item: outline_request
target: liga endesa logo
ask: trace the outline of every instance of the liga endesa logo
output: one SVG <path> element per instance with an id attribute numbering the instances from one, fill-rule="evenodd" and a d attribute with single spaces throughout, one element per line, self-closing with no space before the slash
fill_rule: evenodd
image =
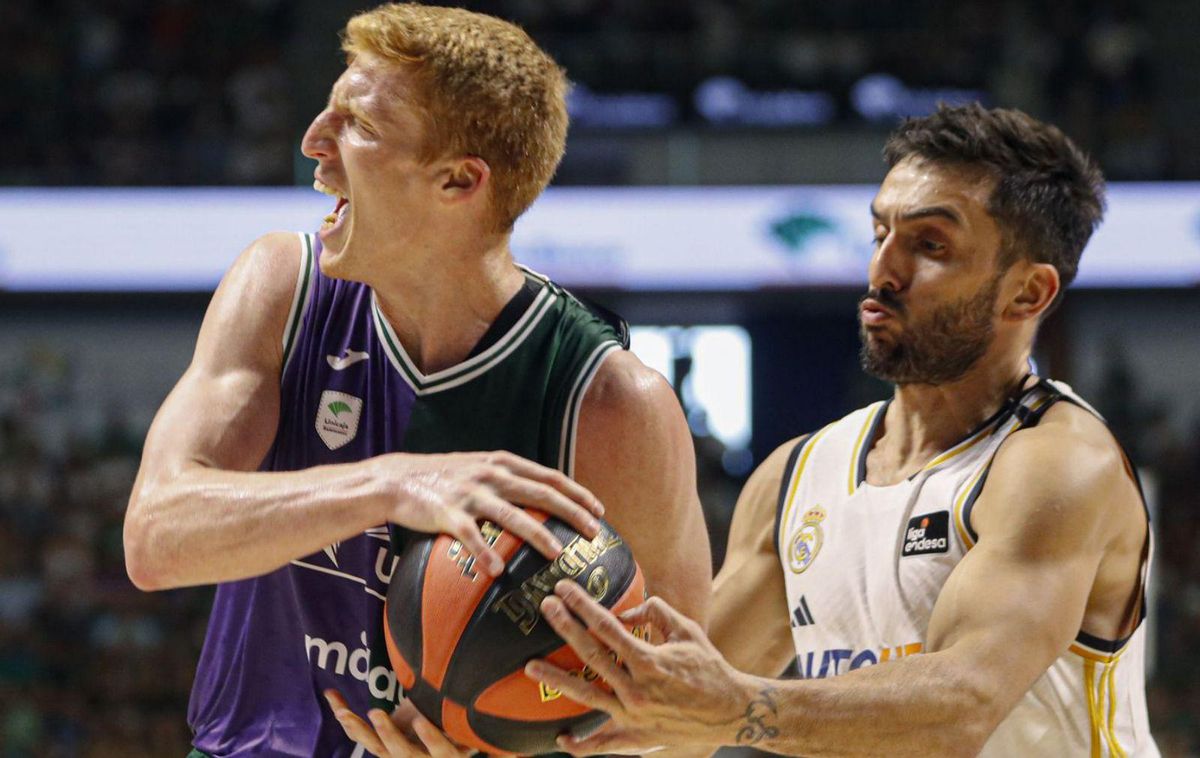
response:
<path id="1" fill-rule="evenodd" d="M 902 557 L 917 555 L 948 552 L 948 531 L 949 514 L 947 510 L 928 514 L 920 515 L 910 519 L 905 530 Z"/>

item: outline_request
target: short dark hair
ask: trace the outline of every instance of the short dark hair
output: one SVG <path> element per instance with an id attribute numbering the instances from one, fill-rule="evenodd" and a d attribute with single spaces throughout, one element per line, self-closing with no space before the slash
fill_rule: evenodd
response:
<path id="1" fill-rule="evenodd" d="M 1000 226 L 1002 241 L 999 263 L 1005 269 L 1021 257 L 1055 266 L 1063 287 L 1052 306 L 1056 307 L 1064 291 L 1075 278 L 1082 251 L 1102 219 L 1105 208 L 1105 182 L 1097 165 L 1057 128 L 1014 109 L 987 109 L 977 103 L 957 107 L 939 106 L 936 112 L 924 117 L 906 119 L 888 139 L 883 154 L 890 168 L 911 156 L 937 164 L 981 171 L 995 181 L 987 209 Z"/>

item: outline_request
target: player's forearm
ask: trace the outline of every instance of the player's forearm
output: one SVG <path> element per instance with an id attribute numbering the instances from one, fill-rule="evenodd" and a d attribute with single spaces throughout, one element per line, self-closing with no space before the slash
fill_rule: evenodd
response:
<path id="1" fill-rule="evenodd" d="M 195 466 L 166 481 L 140 483 L 134 491 L 126 518 L 124 535 L 127 571 L 137 587 L 152 590 L 229 581 L 260 575 L 384 521 L 380 488 L 364 466 L 346 463 L 291 472 L 233 472 Z"/>
<path id="2" fill-rule="evenodd" d="M 976 756 L 998 721 L 995 702 L 988 691 L 953 658 L 931 653 L 859 670 L 846 675 L 827 679 L 784 681 L 748 676 L 744 681 L 746 711 L 736 724 L 736 730 L 729 742 L 787 755 L 826 756 L 888 755 L 893 756 Z"/>

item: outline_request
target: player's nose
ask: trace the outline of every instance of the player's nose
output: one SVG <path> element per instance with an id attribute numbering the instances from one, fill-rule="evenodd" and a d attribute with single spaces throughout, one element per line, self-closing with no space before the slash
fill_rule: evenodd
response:
<path id="1" fill-rule="evenodd" d="M 336 153 L 336 142 L 333 136 L 332 121 L 332 112 L 327 109 L 320 112 L 310 124 L 303 137 L 301 144 L 301 153 L 311 159 L 320 159 L 330 157 Z"/>
<path id="2" fill-rule="evenodd" d="M 871 289 L 882 290 L 889 289 L 895 292 L 901 291 L 905 288 L 908 277 L 905 255 L 901 245 L 897 241 L 894 234 L 889 234 L 877 247 L 870 261 L 868 272 L 869 285 Z"/>

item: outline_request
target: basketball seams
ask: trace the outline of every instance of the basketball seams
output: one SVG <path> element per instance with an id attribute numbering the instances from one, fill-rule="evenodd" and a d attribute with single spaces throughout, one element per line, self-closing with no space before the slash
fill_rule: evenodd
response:
<path id="1" fill-rule="evenodd" d="M 605 537 L 589 541 L 566 524 L 531 510 L 567 546 L 554 563 L 549 563 L 529 545 L 503 531 L 495 536 L 494 547 L 506 561 L 506 572 L 496 579 L 475 572 L 465 553 L 450 548 L 454 541 L 449 536 L 418 536 L 419 544 L 403 551 L 390 589 L 386 626 L 388 652 L 399 680 L 415 684 L 405 692 L 422 712 L 457 741 L 491 753 L 532 754 L 554 750 L 554 738 L 565 730 L 598 725 L 604 716 L 524 677 L 523 665 L 532 658 L 552 657 L 566 667 L 583 671 L 583 664 L 538 613 L 538 603 L 559 578 L 568 578 L 588 588 L 617 613 L 639 604 L 644 597 L 644 578 L 627 545 L 605 525 Z M 416 652 L 417 658 L 398 654 L 405 649 Z"/>
<path id="2" fill-rule="evenodd" d="M 448 556 L 455 539 L 444 534 L 435 540 L 426 567 L 421 608 L 424 642 L 422 675 L 435 689 L 442 690 L 455 652 L 467 628 L 482 600 L 493 588 L 495 580 L 474 569 L 472 557 L 462 563 Z M 501 532 L 494 547 L 506 564 L 524 543 L 508 532 Z M 531 511 L 530 515 L 540 521 L 545 521 L 546 515 Z M 453 602 L 446 605 L 448 598 L 453 598 Z M 468 572 L 474 577 L 467 579 Z"/>

